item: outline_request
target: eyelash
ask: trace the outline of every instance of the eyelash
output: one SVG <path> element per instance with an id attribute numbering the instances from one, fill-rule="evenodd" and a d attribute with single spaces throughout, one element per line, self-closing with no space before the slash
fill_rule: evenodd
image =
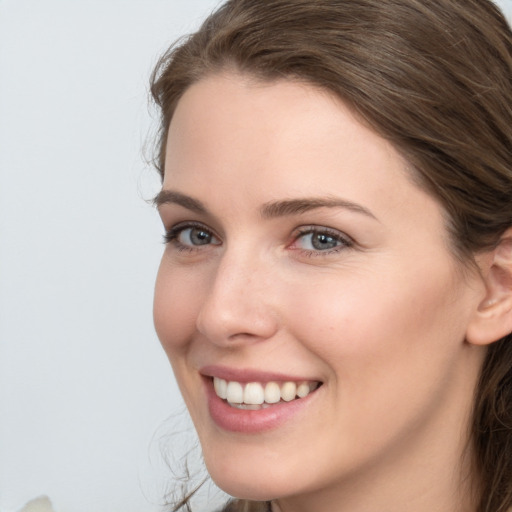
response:
<path id="1" fill-rule="evenodd" d="M 345 250 L 354 246 L 354 241 L 346 235 L 336 230 L 330 228 L 311 225 L 300 228 L 293 236 L 293 241 L 286 247 L 296 251 L 300 251 L 303 256 L 310 257 L 318 257 L 330 255 Z M 195 252 L 203 250 L 201 244 L 196 246 L 183 244 L 179 240 L 180 235 L 188 229 L 198 228 L 208 234 L 214 239 L 218 240 L 218 237 L 206 226 L 200 223 L 192 222 L 185 223 L 180 223 L 167 230 L 163 237 L 165 244 L 172 244 L 179 252 Z M 327 236 L 337 242 L 337 245 L 329 249 L 322 250 L 320 249 L 307 249 L 293 248 L 293 245 L 297 244 L 300 239 L 308 235 L 316 235 L 314 234 Z M 218 243 L 208 243 L 202 245 L 221 245 Z"/>
<path id="2" fill-rule="evenodd" d="M 330 255 L 345 250 L 354 246 L 354 242 L 351 238 L 339 231 L 330 228 L 317 226 L 311 225 L 313 226 L 306 226 L 299 229 L 294 237 L 293 242 L 288 247 L 297 243 L 299 240 L 307 235 L 320 235 L 327 236 L 339 244 L 331 248 L 323 250 L 317 249 L 310 250 L 306 249 L 292 249 L 295 250 L 300 250 L 306 257 L 318 257 Z"/>
<path id="3" fill-rule="evenodd" d="M 218 237 L 213 233 L 211 229 L 200 223 L 194 222 L 188 222 L 184 223 L 180 223 L 167 230 L 163 236 L 165 244 L 172 244 L 179 252 L 193 252 L 201 250 L 201 245 L 196 246 L 183 244 L 179 241 L 179 237 L 185 230 L 197 228 L 209 234 L 213 238 L 217 239 Z M 219 245 L 217 244 L 203 244 L 206 245 Z"/>

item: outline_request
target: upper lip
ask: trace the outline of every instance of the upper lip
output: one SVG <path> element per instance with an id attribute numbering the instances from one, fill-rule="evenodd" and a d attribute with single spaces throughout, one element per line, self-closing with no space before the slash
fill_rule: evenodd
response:
<path id="1" fill-rule="evenodd" d="M 216 365 L 207 365 L 199 369 L 203 376 L 223 379 L 227 381 L 234 381 L 242 383 L 257 382 L 268 382 L 272 381 L 279 382 L 286 382 L 290 381 L 297 382 L 320 382 L 319 379 L 303 376 L 289 375 L 281 373 L 248 368 L 234 368 Z"/>

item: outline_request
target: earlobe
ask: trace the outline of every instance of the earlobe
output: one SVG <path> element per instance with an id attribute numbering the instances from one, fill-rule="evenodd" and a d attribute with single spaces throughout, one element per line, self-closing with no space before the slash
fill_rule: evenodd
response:
<path id="1" fill-rule="evenodd" d="M 512 332 L 512 228 L 505 232 L 496 248 L 479 258 L 479 263 L 486 290 L 485 296 L 478 305 L 467 330 L 466 339 L 469 343 L 477 345 L 487 345 L 499 340 Z"/>

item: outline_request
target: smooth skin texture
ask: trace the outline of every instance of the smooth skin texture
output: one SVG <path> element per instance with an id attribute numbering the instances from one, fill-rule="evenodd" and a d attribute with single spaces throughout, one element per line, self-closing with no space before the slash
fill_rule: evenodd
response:
<path id="1" fill-rule="evenodd" d="M 195 203 L 164 201 L 158 208 L 169 236 L 157 279 L 154 309 L 155 325 L 197 429 L 209 472 L 218 485 L 234 496 L 259 500 L 276 499 L 282 512 L 472 511 L 471 495 L 461 482 L 470 470 L 469 457 L 463 457 L 474 390 L 486 347 L 468 343 L 466 336 L 489 292 L 480 273 L 464 270 L 451 252 L 442 209 L 436 201 L 413 183 L 403 158 L 388 142 L 363 125 L 341 101 L 315 87 L 290 81 L 262 83 L 231 71 L 206 77 L 188 89 L 180 101 L 170 126 L 163 190 L 180 193 L 201 202 L 205 211 L 198 211 Z M 234 368 L 284 372 L 323 382 L 306 407 L 278 428 L 254 435 L 221 430 L 210 418 L 200 367 L 214 364 Z M 262 215 L 268 203 L 306 199 L 310 207 L 302 212 L 291 209 Z M 312 208 L 311 198 L 342 203 Z"/>

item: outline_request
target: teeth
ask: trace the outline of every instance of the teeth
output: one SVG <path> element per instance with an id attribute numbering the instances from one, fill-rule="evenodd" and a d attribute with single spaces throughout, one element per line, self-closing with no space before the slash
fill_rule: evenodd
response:
<path id="1" fill-rule="evenodd" d="M 243 398 L 244 393 L 242 385 L 239 382 L 232 381 L 227 384 L 226 398 L 228 402 L 235 403 L 244 403 L 244 396 Z"/>
<path id="2" fill-rule="evenodd" d="M 270 405 L 265 403 L 258 405 L 252 405 L 243 403 L 241 404 L 234 403 L 230 403 L 231 406 L 238 409 L 251 410 L 259 410 L 265 408 L 270 407 Z"/>
<path id="3" fill-rule="evenodd" d="M 224 380 L 215 378 L 213 382 L 214 382 L 215 391 L 217 395 L 218 396 L 223 399 L 227 399 L 227 382 Z"/>
<path id="4" fill-rule="evenodd" d="M 275 382 L 270 382 L 266 384 L 264 394 L 265 402 L 271 404 L 278 403 L 281 398 L 281 391 L 279 385 Z"/>
<path id="5" fill-rule="evenodd" d="M 234 381 L 228 381 L 214 377 L 213 381 L 215 392 L 221 399 L 226 400 L 235 407 L 245 409 L 257 409 L 264 408 L 269 404 L 274 404 L 281 401 L 289 402 L 297 398 L 303 398 L 313 391 L 319 386 L 319 382 L 303 382 L 297 383 L 292 381 L 284 382 L 280 385 L 276 382 L 269 382 L 265 384 L 254 382 L 244 384 Z"/>
<path id="6" fill-rule="evenodd" d="M 248 383 L 245 387 L 244 391 L 243 400 L 244 404 L 255 405 L 261 405 L 264 401 L 264 390 L 261 384 L 257 383 Z"/>
<path id="7" fill-rule="evenodd" d="M 296 392 L 297 388 L 295 383 L 293 382 L 287 382 L 282 385 L 281 390 L 281 398 L 285 401 L 290 401 L 294 399 L 296 395 Z"/>
<path id="8" fill-rule="evenodd" d="M 310 388 L 308 383 L 306 382 L 305 382 L 298 384 L 296 393 L 299 398 L 302 398 L 306 396 L 310 393 Z"/>

